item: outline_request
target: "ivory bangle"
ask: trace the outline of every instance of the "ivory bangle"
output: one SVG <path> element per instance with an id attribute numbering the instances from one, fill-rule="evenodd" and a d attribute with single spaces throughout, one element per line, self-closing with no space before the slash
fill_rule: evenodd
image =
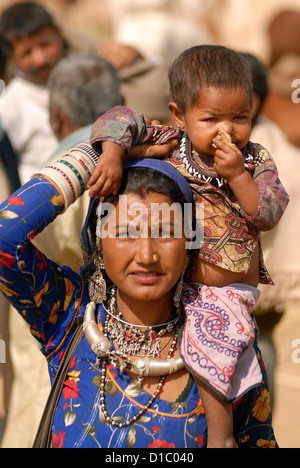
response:
<path id="1" fill-rule="evenodd" d="M 59 158 L 57 162 L 54 162 L 32 176 L 32 178 L 40 175 L 44 175 L 55 183 L 61 192 L 64 199 L 65 205 L 64 211 L 80 197 L 84 192 L 86 190 L 87 184 L 95 169 L 99 156 L 99 154 L 88 144 L 83 143 L 77 146 L 67 153 Z"/>
<path id="2" fill-rule="evenodd" d="M 72 204 L 74 199 L 75 193 L 71 183 L 65 174 L 48 167 L 46 167 L 38 173 L 33 175 L 32 178 L 39 176 L 44 176 L 51 181 L 57 186 L 63 197 L 64 201 L 64 208 L 63 212 Z"/>

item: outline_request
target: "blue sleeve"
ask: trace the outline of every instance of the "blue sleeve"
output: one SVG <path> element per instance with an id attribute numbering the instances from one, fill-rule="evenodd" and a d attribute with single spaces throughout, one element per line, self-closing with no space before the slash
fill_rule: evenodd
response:
<path id="1" fill-rule="evenodd" d="M 40 232 L 63 211 L 63 198 L 55 186 L 45 179 L 36 178 L 23 186 L 3 203 L 0 207 L 0 288 L 3 294 L 22 316 L 30 326 L 31 332 L 41 344 L 44 354 L 49 354 L 57 347 L 74 321 L 79 308 L 84 290 L 84 286 L 82 278 L 68 267 L 62 268 L 47 258 L 33 245 L 32 240 Z"/>

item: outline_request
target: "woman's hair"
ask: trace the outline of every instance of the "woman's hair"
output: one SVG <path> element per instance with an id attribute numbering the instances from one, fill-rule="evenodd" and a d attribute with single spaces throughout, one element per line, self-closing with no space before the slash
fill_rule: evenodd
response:
<path id="1" fill-rule="evenodd" d="M 244 57 L 239 53 L 225 47 L 216 45 L 202 45 L 193 47 L 183 52 L 174 62 L 169 71 L 169 81 L 172 98 L 177 105 L 180 111 L 184 114 L 189 107 L 194 106 L 201 94 L 202 89 L 209 87 L 233 89 L 240 88 L 244 88 L 252 103 L 253 91 L 253 85 L 250 67 Z"/>
<path id="2" fill-rule="evenodd" d="M 132 168 L 129 170 L 125 171 L 119 191 L 119 195 L 123 195 L 131 193 L 138 195 L 142 198 L 145 198 L 146 194 L 153 192 L 167 196 L 173 203 L 178 203 L 182 206 L 187 202 L 184 195 L 176 183 L 169 177 L 162 173 L 152 169 L 146 168 Z"/>

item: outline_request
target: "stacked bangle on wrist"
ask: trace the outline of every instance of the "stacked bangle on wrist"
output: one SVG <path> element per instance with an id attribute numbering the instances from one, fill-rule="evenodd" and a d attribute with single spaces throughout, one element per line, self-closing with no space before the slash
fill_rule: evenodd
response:
<path id="1" fill-rule="evenodd" d="M 64 199 L 65 210 L 79 198 L 85 191 L 87 187 L 87 184 L 93 173 L 100 155 L 88 144 L 79 144 L 68 153 L 67 153 L 62 156 L 56 161 L 48 165 L 43 169 L 33 175 L 33 177 L 44 176 L 55 184 L 60 191 Z"/>

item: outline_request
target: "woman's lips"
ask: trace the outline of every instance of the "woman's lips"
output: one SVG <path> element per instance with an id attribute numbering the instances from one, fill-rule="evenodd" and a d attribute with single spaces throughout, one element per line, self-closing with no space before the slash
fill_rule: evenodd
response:
<path id="1" fill-rule="evenodd" d="M 144 272 L 146 271 L 134 271 L 129 275 L 133 277 L 136 282 L 143 284 L 152 284 L 156 282 L 160 279 L 162 275 L 160 272 L 154 271 Z"/>

